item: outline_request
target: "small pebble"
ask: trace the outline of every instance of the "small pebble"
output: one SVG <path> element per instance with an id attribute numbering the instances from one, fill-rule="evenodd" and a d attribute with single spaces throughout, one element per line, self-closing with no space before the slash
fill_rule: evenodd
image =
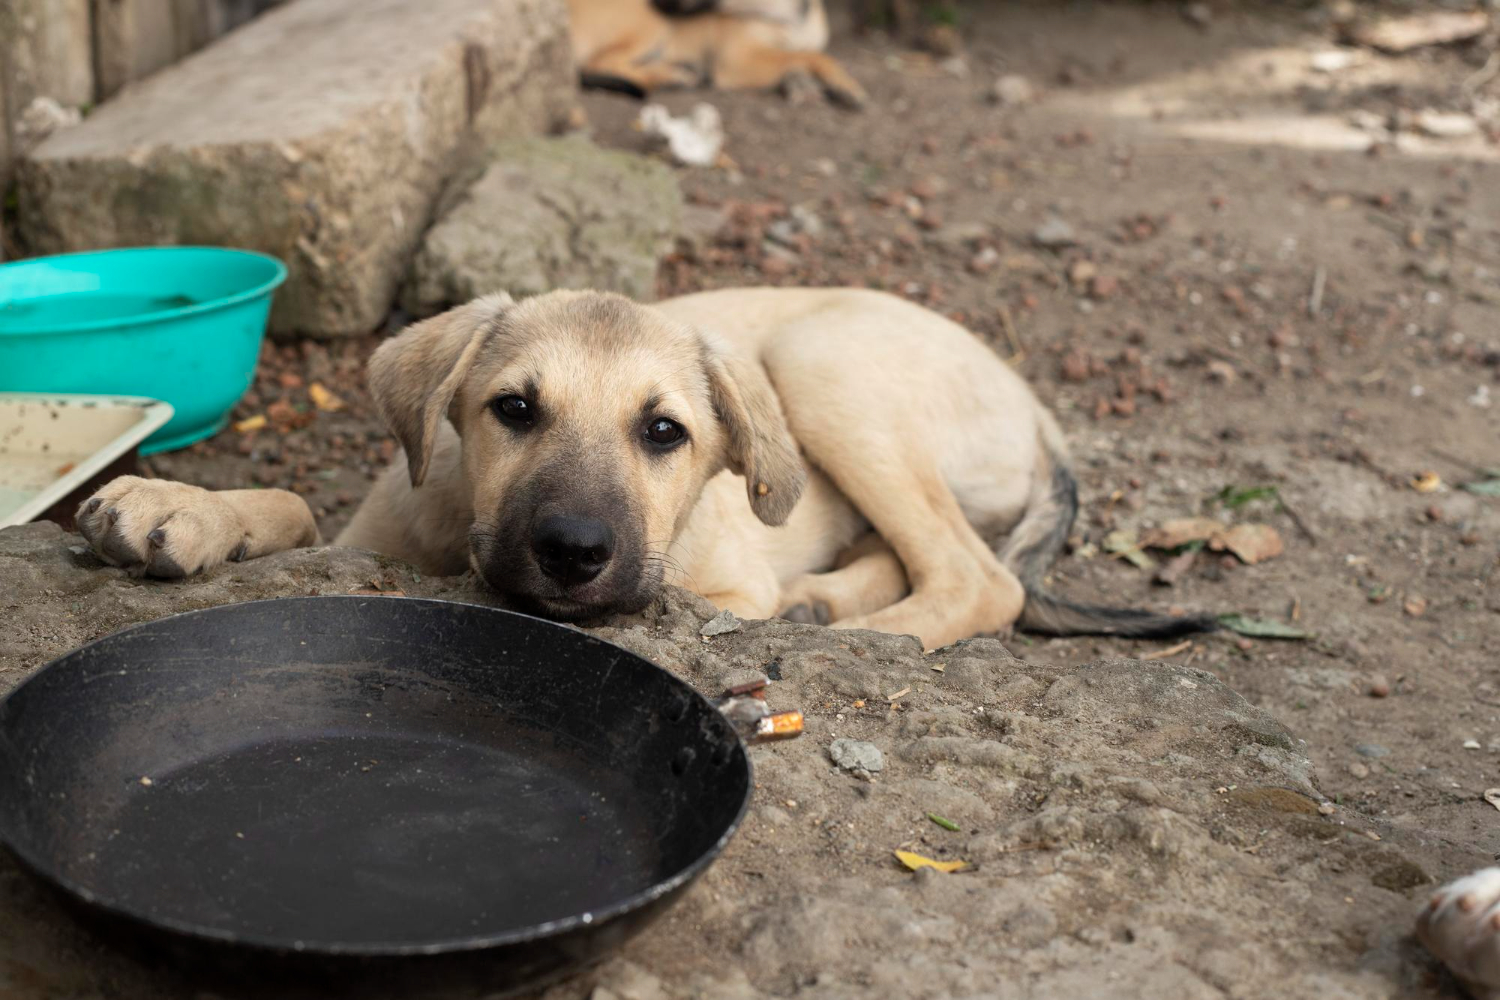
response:
<path id="1" fill-rule="evenodd" d="M 1360 762 L 1356 761 L 1349 764 L 1347 768 L 1349 774 L 1357 779 L 1363 779 L 1368 777 L 1370 772 L 1368 767 Z"/>
<path id="2" fill-rule="evenodd" d="M 1389 696 L 1390 692 L 1390 687 L 1388 682 L 1383 675 L 1376 675 L 1370 679 L 1368 690 L 1369 696 L 1376 698 L 1385 698 Z"/>
<path id="3" fill-rule="evenodd" d="M 861 769 L 874 774 L 883 769 L 883 754 L 873 743 L 842 738 L 833 741 L 828 750 L 829 757 L 840 767 L 852 771 Z"/>
<path id="4" fill-rule="evenodd" d="M 1377 759 L 1385 757 L 1390 753 L 1389 749 L 1379 744 L 1368 743 L 1355 746 L 1355 752 L 1361 756 L 1372 759 Z"/>
<path id="5" fill-rule="evenodd" d="M 1464 741 L 1463 746 L 1464 749 L 1473 750 L 1477 750 L 1481 749 L 1481 745 L 1476 739 L 1469 739 Z"/>

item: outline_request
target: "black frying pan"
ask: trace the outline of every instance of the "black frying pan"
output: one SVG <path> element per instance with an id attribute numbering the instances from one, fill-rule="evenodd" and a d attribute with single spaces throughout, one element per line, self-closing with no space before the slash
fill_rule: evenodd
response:
<path id="1" fill-rule="evenodd" d="M 680 679 L 627 651 L 554 623 L 482 607 L 399 598 L 321 597 L 255 602 L 183 614 L 123 630 L 53 661 L 0 703 L 0 840 L 30 869 L 129 946 L 227 983 L 270 985 L 277 996 L 334 990 L 341 994 L 510 990 L 542 981 L 601 956 L 658 915 L 721 851 L 740 823 L 752 788 L 745 748 L 725 716 Z"/>

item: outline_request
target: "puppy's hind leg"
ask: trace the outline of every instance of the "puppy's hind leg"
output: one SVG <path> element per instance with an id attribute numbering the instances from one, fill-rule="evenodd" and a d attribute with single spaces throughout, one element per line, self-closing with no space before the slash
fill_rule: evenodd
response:
<path id="1" fill-rule="evenodd" d="M 1451 970 L 1476 1000 L 1500 1000 L 1500 868 L 1491 867 L 1459 879 L 1437 891 L 1417 918 L 1416 934 L 1424 945 Z"/>
<path id="2" fill-rule="evenodd" d="M 1024 606 L 1024 591 L 1015 574 L 1005 567 L 971 526 L 931 456 L 919 448 L 901 449 L 901 435 L 893 431 L 867 439 L 890 450 L 868 454 L 857 448 L 808 449 L 812 461 L 817 462 L 896 554 L 911 585 L 911 594 L 885 608 L 832 622 L 835 628 L 858 628 L 918 636 L 926 648 L 935 648 L 975 635 L 1005 631 L 1013 625 Z"/>
<path id="3" fill-rule="evenodd" d="M 726 46 L 718 52 L 713 71 L 714 84 L 725 89 L 747 89 L 776 87 L 793 74 L 804 73 L 814 77 L 834 102 L 855 110 L 862 108 L 869 98 L 862 85 L 849 74 L 837 60 L 821 52 L 787 51 L 741 41 Z"/>

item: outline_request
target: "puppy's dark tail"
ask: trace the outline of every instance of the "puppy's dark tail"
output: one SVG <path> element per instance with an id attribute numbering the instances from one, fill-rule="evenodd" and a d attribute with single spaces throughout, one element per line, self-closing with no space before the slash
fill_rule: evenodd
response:
<path id="1" fill-rule="evenodd" d="M 1044 443 L 1035 489 L 1023 518 L 1011 532 L 999 554 L 1001 561 L 1019 577 L 1027 598 L 1017 626 L 1021 631 L 1052 636 L 1097 635 L 1163 639 L 1216 630 L 1221 626 L 1213 615 L 1166 615 L 1138 609 L 1116 608 L 1076 603 L 1046 592 L 1044 577 L 1065 544 L 1078 511 L 1077 484 L 1063 459 Z"/>

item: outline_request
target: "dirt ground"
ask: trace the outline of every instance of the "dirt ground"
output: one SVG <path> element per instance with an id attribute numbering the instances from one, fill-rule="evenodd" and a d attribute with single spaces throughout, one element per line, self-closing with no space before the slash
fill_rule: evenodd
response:
<path id="1" fill-rule="evenodd" d="M 877 34 L 839 37 L 833 49 L 872 92 L 864 114 L 769 95 L 673 94 L 663 101 L 678 112 L 708 98 L 724 113 L 730 165 L 680 172 L 694 230 L 661 270 L 661 294 L 744 284 L 858 284 L 890 289 L 960 318 L 1016 363 L 1058 415 L 1072 443 L 1084 499 L 1071 553 L 1057 565 L 1053 585 L 1074 598 L 1239 613 L 1299 626 L 1313 636 L 1299 642 L 1206 637 L 1166 658 L 1208 671 L 1303 739 L 1323 792 L 1358 821 L 1442 850 L 1427 878 L 1445 879 L 1500 855 L 1500 814 L 1482 795 L 1500 782 L 1500 594 L 1490 582 L 1500 558 L 1500 500 L 1460 489 L 1500 463 L 1500 334 L 1500 185 L 1496 78 L 1483 43 L 1389 56 L 1358 47 L 1341 66 L 1327 7 L 1271 4 L 1196 5 L 1188 18 L 1174 4 L 974 3 L 958 7 L 959 55 L 930 56 Z M 236 416 L 268 415 L 269 427 L 154 460 L 154 472 L 209 486 L 290 485 L 306 494 L 331 538 L 393 447 L 373 417 L 358 378 L 370 341 L 270 346 L 257 386 Z M 1254 566 L 1205 550 L 1170 587 L 1106 550 L 1106 536 L 1203 513 L 1271 524 L 1285 541 L 1285 553 Z M 1019 636 L 1008 647 L 1033 665 L 1156 655 L 1162 646 L 1110 640 L 1046 641 Z M 583 98 L 595 138 L 615 148 L 647 148 L 631 125 L 639 105 L 610 94 Z M 1470 114 L 1474 133 L 1440 138 L 1422 132 L 1425 109 Z M 307 385 L 318 380 L 349 404 L 336 414 L 307 407 Z M 1035 92 L 1019 103 L 994 99 L 997 77 L 1020 75 Z M 1272 486 L 1233 510 L 1215 498 Z M 1393 918 L 1414 904 L 1392 900 L 1382 912 Z"/>

